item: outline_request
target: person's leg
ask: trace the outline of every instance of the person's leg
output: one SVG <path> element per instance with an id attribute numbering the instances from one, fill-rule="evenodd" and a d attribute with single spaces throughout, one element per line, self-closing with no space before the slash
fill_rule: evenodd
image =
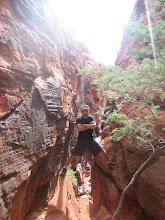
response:
<path id="1" fill-rule="evenodd" d="M 103 151 L 103 149 L 99 143 L 94 140 L 89 141 L 87 143 L 87 147 L 91 153 L 95 156 L 101 152 Z"/>
<path id="2" fill-rule="evenodd" d="M 112 171 L 115 167 L 115 163 L 109 161 L 109 160 L 108 156 L 104 150 L 100 151 L 94 158 L 94 160 L 99 167 L 106 173 L 112 176 Z"/>
<path id="3" fill-rule="evenodd" d="M 115 167 L 115 163 L 114 162 L 110 162 L 109 159 L 108 155 L 107 154 L 104 150 L 103 150 L 99 152 L 99 154 L 103 159 L 104 157 L 104 164 L 108 165 L 110 169 L 114 169 Z"/>
<path id="4" fill-rule="evenodd" d="M 108 156 L 101 146 L 100 147 L 99 143 L 94 140 L 90 142 L 89 143 L 88 148 L 94 156 L 94 160 L 99 167 L 105 172 L 111 175 L 112 171 L 115 167 L 115 163 L 110 162 Z"/>
<path id="5" fill-rule="evenodd" d="M 104 150 L 103 150 L 99 152 L 99 156 L 105 159 L 104 160 L 103 162 L 106 164 L 108 164 L 109 160 L 108 156 Z"/>
<path id="6" fill-rule="evenodd" d="M 76 145 L 72 153 L 72 154 L 68 159 L 65 165 L 60 173 L 60 175 L 64 177 L 67 171 L 67 166 L 72 163 L 76 156 L 82 156 L 84 152 L 85 148 L 85 146 L 83 142 L 79 141 L 77 141 Z"/>
<path id="7" fill-rule="evenodd" d="M 72 163 L 76 156 L 77 155 L 71 155 L 68 159 L 65 166 L 67 167 L 68 166 Z"/>
<path id="8" fill-rule="evenodd" d="M 59 175 L 64 177 L 67 171 L 67 167 L 72 163 L 76 156 L 77 155 L 71 155 L 68 159 L 65 165 L 62 169 L 60 173 L 61 174 Z"/>

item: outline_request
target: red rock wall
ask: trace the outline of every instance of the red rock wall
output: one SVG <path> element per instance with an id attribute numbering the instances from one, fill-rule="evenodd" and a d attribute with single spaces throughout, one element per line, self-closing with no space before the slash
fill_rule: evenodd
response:
<path id="1" fill-rule="evenodd" d="M 128 48 L 131 47 L 136 47 L 136 48 L 140 45 L 135 44 L 134 40 L 128 41 L 123 37 L 121 44 L 120 49 L 117 56 L 115 63 L 115 65 L 119 65 L 120 66 L 124 69 L 126 69 L 131 66 L 130 56 L 128 55 L 127 54 Z M 132 14 L 130 19 L 133 21 L 139 21 L 145 17 L 145 21 L 147 19 L 146 16 L 145 11 L 144 0 L 137 0 Z"/>
<path id="2" fill-rule="evenodd" d="M 77 115 L 79 105 L 81 102 L 79 94 L 80 78 L 77 74 L 76 65 L 80 67 L 82 60 L 82 51 L 77 43 L 73 40 L 72 34 L 66 31 L 56 20 L 52 26 L 48 23 L 40 6 L 45 1 L 19 0 L 2 0 L 0 3 L 0 72 L 0 175 L 0 219 L 8 219 L 17 220 L 22 219 L 27 215 L 38 209 L 48 198 L 53 191 L 57 183 L 59 171 L 61 166 L 67 160 L 68 152 L 73 145 L 74 122 Z"/>
<path id="3" fill-rule="evenodd" d="M 141 145 L 136 140 L 131 144 L 127 141 L 123 139 L 119 142 L 116 143 L 110 140 L 109 137 L 104 135 L 104 138 L 101 143 L 108 155 L 110 160 L 116 162 L 116 168 L 113 170 L 111 175 L 107 175 L 100 170 L 95 164 L 92 169 L 92 177 L 91 175 L 93 202 L 95 210 L 98 211 L 102 205 L 105 206 L 112 215 L 117 207 L 122 190 L 126 187 L 135 172 L 140 166 L 150 155 L 148 149 Z M 165 175 L 164 171 L 165 167 L 165 155 L 162 151 L 141 174 L 137 181 L 131 188 L 127 194 L 121 211 L 117 219 L 128 220 L 142 219 L 153 220 L 161 220 L 165 219 Z M 164 107 L 165 101 L 162 103 L 158 94 L 154 94 L 154 103 L 159 105 L 161 107 L 158 111 L 157 120 L 155 129 L 163 138 L 165 134 L 162 128 L 165 127 L 165 111 Z M 117 59 L 116 64 L 126 69 L 130 67 L 131 65 L 129 58 L 126 54 L 128 47 L 133 46 L 133 42 L 126 43 L 124 38 Z M 143 22 L 146 18 L 144 1 L 138 0 L 131 19 L 139 20 L 139 22 Z M 127 104 L 121 105 L 121 112 L 131 117 L 138 117 L 138 115 L 131 110 L 138 108 L 136 104 Z M 149 115 L 149 110 L 145 107 L 140 114 Z M 109 131 L 111 131 L 115 128 L 113 123 Z M 104 159 L 101 160 L 97 163 L 103 163 Z M 107 134 L 106 128 L 103 133 Z M 143 92 L 139 95 L 143 96 Z"/>

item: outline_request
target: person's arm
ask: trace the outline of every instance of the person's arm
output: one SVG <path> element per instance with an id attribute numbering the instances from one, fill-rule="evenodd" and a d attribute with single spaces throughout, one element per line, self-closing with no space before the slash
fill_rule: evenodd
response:
<path id="1" fill-rule="evenodd" d="M 88 124 L 77 124 L 77 127 L 79 132 L 84 131 L 88 129 L 86 126 Z"/>
<path id="2" fill-rule="evenodd" d="M 77 128 L 79 132 L 87 130 L 86 126 L 85 128 L 83 123 L 82 125 L 81 122 L 80 118 L 77 118 L 76 122 Z"/>
<path id="3" fill-rule="evenodd" d="M 96 127 L 96 122 L 95 121 L 91 121 L 91 123 L 89 124 L 84 124 L 84 127 L 88 129 L 95 129 Z"/>

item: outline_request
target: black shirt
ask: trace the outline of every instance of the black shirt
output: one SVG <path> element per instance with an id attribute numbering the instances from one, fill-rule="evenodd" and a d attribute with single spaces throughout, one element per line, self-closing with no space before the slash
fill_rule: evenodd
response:
<path id="1" fill-rule="evenodd" d="M 83 141 L 93 140 L 93 129 L 88 129 L 84 131 L 80 131 L 79 133 L 78 140 Z M 77 118 L 76 123 L 77 124 L 90 124 L 91 121 L 94 121 L 94 118 L 90 115 L 89 114 L 85 120 L 82 116 Z"/>

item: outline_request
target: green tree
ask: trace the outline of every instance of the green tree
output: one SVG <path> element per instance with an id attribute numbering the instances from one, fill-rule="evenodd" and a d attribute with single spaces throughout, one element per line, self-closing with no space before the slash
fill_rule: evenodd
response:
<path id="1" fill-rule="evenodd" d="M 141 23 L 138 21 L 130 21 L 125 30 L 124 37 L 128 44 L 127 54 L 131 62 L 130 67 L 125 70 L 119 66 L 102 66 L 101 70 L 96 72 L 95 67 L 90 69 L 87 66 L 86 72 L 92 73 L 93 80 L 92 84 L 97 86 L 98 90 L 98 95 L 102 95 L 111 100 L 115 100 L 120 98 L 120 102 L 138 103 L 138 107 L 135 111 L 140 111 L 145 105 L 150 111 L 150 115 L 148 115 L 143 118 L 139 118 L 133 119 L 121 113 L 119 108 L 115 111 L 113 113 L 107 112 L 107 119 L 104 121 L 108 124 L 115 122 L 120 126 L 111 136 L 114 141 L 118 141 L 124 137 L 130 138 L 133 133 L 139 140 L 146 141 L 142 136 L 146 135 L 147 137 L 151 136 L 155 123 L 157 112 L 159 106 L 154 104 L 154 94 L 159 92 L 162 102 L 165 98 L 165 48 L 163 44 L 163 39 L 165 39 L 165 20 L 161 20 L 165 14 L 165 8 L 163 7 L 164 1 L 156 1 L 149 1 L 149 6 L 152 23 L 152 35 L 154 38 L 155 46 L 156 62 L 154 59 L 152 47 L 152 42 L 148 25 Z M 129 44 L 129 42 L 133 42 L 133 44 Z M 139 48 L 135 47 L 139 44 Z M 137 128 L 138 132 L 133 128 Z M 140 138 L 139 134 L 143 134 Z"/>
<path id="2" fill-rule="evenodd" d="M 141 146 L 148 144 L 149 147 L 150 145 L 151 153 L 149 157 L 136 172 L 133 176 L 132 179 L 123 192 L 117 209 L 112 218 L 114 220 L 117 216 L 121 208 L 124 197 L 129 187 L 133 184 L 135 180 L 140 174 L 149 164 L 150 160 L 159 152 L 165 149 L 165 142 L 164 137 L 162 137 L 157 133 L 155 129 L 157 113 L 159 106 L 154 104 L 154 98 L 156 93 L 158 93 L 162 101 L 165 99 L 165 45 L 164 41 L 165 37 L 165 0 L 149 0 L 145 2 L 146 15 L 148 16 L 148 22 L 130 21 L 125 29 L 124 34 L 125 43 L 128 48 L 127 52 L 128 60 L 127 60 L 130 64 L 128 68 L 124 69 L 119 66 L 102 66 L 98 72 L 95 67 L 93 68 L 86 68 L 86 72 L 90 73 L 93 78 L 93 85 L 97 86 L 98 90 L 98 95 L 106 96 L 109 100 L 117 100 L 123 104 L 126 103 L 133 103 L 137 105 L 135 109 L 136 113 L 139 117 L 135 118 L 122 113 L 120 107 L 113 111 L 106 111 L 106 119 L 102 120 L 109 126 L 114 122 L 116 126 L 111 132 L 111 139 L 114 141 L 119 141 L 123 138 L 128 138 L 130 142 L 135 138 L 141 142 Z M 150 113 L 146 115 L 144 114 L 139 114 L 144 107 L 148 109 Z"/>

